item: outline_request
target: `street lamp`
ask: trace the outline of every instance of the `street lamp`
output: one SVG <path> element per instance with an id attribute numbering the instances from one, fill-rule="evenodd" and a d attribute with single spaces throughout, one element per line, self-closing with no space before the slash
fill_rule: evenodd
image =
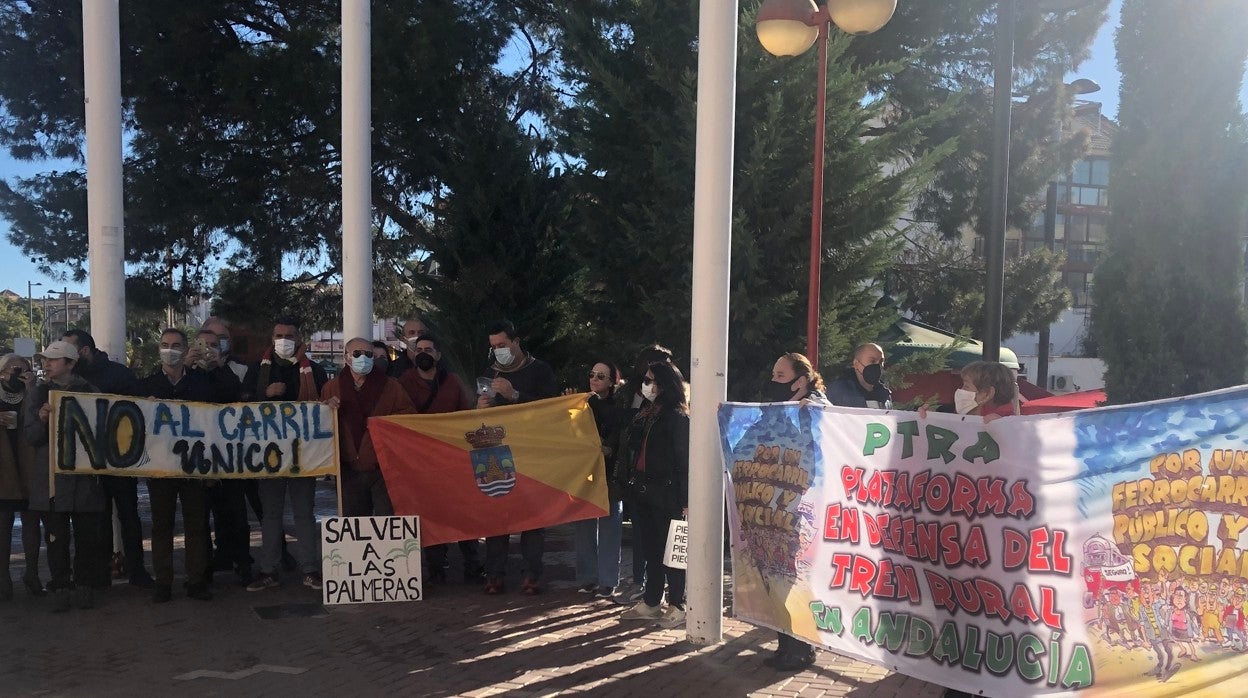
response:
<path id="1" fill-rule="evenodd" d="M 1013 80 L 1014 36 L 1019 0 L 999 0 L 997 21 L 995 31 L 995 49 L 993 65 L 993 133 L 990 171 L 989 224 L 985 239 L 986 280 L 985 285 L 985 326 L 983 340 L 983 360 L 999 361 L 1002 338 L 1002 326 L 1004 283 L 1004 249 L 1006 233 L 1010 131 Z M 1057 13 L 1076 11 L 1092 4 L 1098 0 L 1037 0 L 1033 8 L 1040 11 Z"/>
<path id="2" fill-rule="evenodd" d="M 42 283 L 28 281 L 28 333 L 30 337 L 34 338 L 33 325 L 33 301 L 32 290 L 34 286 L 42 286 Z"/>
<path id="3" fill-rule="evenodd" d="M 1050 181 L 1047 186 L 1044 219 L 1044 247 L 1052 253 L 1055 243 L 1058 185 L 1057 181 Z M 1035 382 L 1042 387 L 1047 387 L 1050 355 L 1051 326 L 1046 324 L 1038 334 L 1038 350 Z M 1079 78 L 1065 85 L 1066 91 L 1076 96 L 1100 92 L 1101 86 L 1093 80 L 1086 78 Z M 1059 145 L 1061 139 L 1062 125 L 1059 120 L 1057 131 Z"/>
<path id="4" fill-rule="evenodd" d="M 827 65 L 827 44 L 832 23 L 851 35 L 869 34 L 884 26 L 892 16 L 898 0 L 829 0 L 820 7 L 812 0 L 765 0 L 756 16 L 756 34 L 764 49 L 776 56 L 799 56 L 818 40 L 819 46 L 814 145 L 806 355 L 815 365 L 819 364 L 819 329 L 822 246 L 823 184 L 825 140 Z"/>

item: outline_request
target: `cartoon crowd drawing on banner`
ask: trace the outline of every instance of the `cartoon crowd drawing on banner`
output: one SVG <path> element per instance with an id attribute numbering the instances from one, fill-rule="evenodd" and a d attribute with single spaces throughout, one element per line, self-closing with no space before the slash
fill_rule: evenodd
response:
<path id="1" fill-rule="evenodd" d="M 1248 653 L 1248 557 L 1240 540 L 1248 525 L 1248 462 L 1241 396 L 1232 410 L 1224 398 L 1154 404 L 1137 414 L 1091 413 L 1077 422 L 1078 456 L 1091 475 L 1081 493 L 1080 508 L 1087 513 L 1110 517 L 1113 525 L 1083 541 L 1081 565 L 1085 587 L 1085 620 L 1091 628 L 1099 666 L 1102 657 L 1114 657 L 1102 672 L 1106 680 L 1127 680 L 1144 675 L 1165 683 L 1191 672 L 1194 683 L 1210 676 L 1209 666 L 1218 660 Z M 1110 437 L 1115 432 L 1134 433 L 1138 438 L 1128 447 Z"/>

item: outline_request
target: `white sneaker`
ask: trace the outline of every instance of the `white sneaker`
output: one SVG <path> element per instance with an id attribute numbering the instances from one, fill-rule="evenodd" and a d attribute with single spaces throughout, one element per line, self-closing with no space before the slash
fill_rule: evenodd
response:
<path id="1" fill-rule="evenodd" d="M 668 606 L 661 616 L 656 620 L 654 624 L 663 628 L 676 628 L 684 625 L 686 620 L 686 615 L 684 610 L 674 606 Z"/>
<path id="2" fill-rule="evenodd" d="M 651 607 L 643 601 L 621 613 L 620 620 L 656 620 L 663 616 L 663 612 L 660 606 L 655 606 Z"/>

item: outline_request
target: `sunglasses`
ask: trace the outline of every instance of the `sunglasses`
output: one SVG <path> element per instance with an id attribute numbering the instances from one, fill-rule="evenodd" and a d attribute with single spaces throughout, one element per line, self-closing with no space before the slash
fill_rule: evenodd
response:
<path id="1" fill-rule="evenodd" d="M 351 353 L 351 357 L 356 358 L 363 356 L 373 356 L 373 352 L 370 350 L 353 350 Z"/>
<path id="2" fill-rule="evenodd" d="M 604 381 L 608 380 L 610 377 L 609 375 L 604 373 L 596 372 L 591 371 L 587 376 L 591 379 L 596 379 Z"/>

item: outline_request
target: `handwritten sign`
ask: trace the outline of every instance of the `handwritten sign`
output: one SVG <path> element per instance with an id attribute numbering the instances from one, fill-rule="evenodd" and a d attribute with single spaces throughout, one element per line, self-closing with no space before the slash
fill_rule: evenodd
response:
<path id="1" fill-rule="evenodd" d="M 419 518 L 414 516 L 393 516 L 389 517 L 332 517 L 322 521 L 322 549 L 323 603 L 327 605 L 408 601 L 420 600 L 422 595 L 420 533 Z"/>
<path id="2" fill-rule="evenodd" d="M 337 474 L 336 422 L 333 411 L 319 402 L 266 402 L 221 404 L 137 398 L 118 395 L 53 391 L 49 397 L 52 407 L 50 453 L 54 474 L 119 475 L 140 477 L 223 478 L 312 477 Z"/>

